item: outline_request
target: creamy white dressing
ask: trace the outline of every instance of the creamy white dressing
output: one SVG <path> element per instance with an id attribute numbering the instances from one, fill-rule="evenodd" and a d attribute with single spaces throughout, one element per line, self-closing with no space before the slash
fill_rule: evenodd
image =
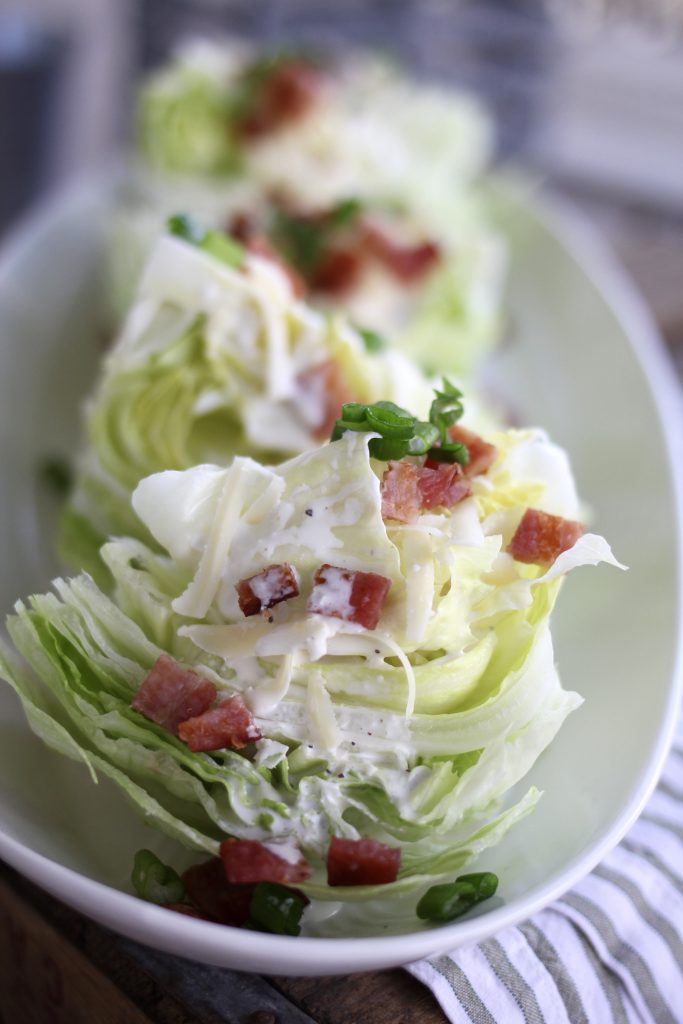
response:
<path id="1" fill-rule="evenodd" d="M 317 613 L 321 615 L 334 616 L 347 620 L 352 618 L 354 611 L 354 607 L 351 602 L 353 586 L 353 577 L 342 569 L 330 565 L 322 573 L 322 580 L 315 584 L 311 595 L 311 599 Z"/>
<path id="2" fill-rule="evenodd" d="M 406 563 L 405 636 L 410 643 L 418 644 L 424 639 L 431 614 L 434 595 L 435 573 L 432 546 L 429 534 L 418 527 L 406 530 L 403 534 L 403 557 Z"/>
<path id="3" fill-rule="evenodd" d="M 280 839 L 276 841 L 264 841 L 263 846 L 270 852 L 277 856 L 291 865 L 295 865 L 299 863 L 302 858 L 301 853 L 295 840 Z"/>

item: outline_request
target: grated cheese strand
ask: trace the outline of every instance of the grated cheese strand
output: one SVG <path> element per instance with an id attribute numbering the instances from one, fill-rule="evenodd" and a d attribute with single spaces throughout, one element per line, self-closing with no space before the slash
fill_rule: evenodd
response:
<path id="1" fill-rule="evenodd" d="M 216 594 L 225 562 L 233 539 L 240 522 L 240 515 L 244 494 L 244 459 L 236 458 L 226 474 L 225 480 L 204 550 L 194 577 L 183 593 L 172 602 L 173 611 L 191 618 L 201 618 L 205 616 Z"/>

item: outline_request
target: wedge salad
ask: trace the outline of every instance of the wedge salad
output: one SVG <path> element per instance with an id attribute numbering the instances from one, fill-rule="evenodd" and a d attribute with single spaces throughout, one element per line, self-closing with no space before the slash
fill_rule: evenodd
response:
<path id="1" fill-rule="evenodd" d="M 60 549 L 66 563 L 104 580 L 99 548 L 109 536 L 122 535 L 151 539 L 131 507 L 131 493 L 142 478 L 161 469 L 182 469 L 204 461 L 225 464 L 236 454 L 254 455 L 270 463 L 319 445 L 328 435 L 343 402 L 388 399 L 426 413 L 431 394 L 427 379 L 407 358 L 385 344 L 377 334 L 354 326 L 340 314 L 329 316 L 310 307 L 299 295 L 290 268 L 272 253 L 256 254 L 240 243 L 185 216 L 173 216 L 150 254 L 132 307 L 117 340 L 105 359 L 98 384 L 86 407 L 86 447 L 77 467 L 76 484 L 63 520 Z"/>
<path id="2" fill-rule="evenodd" d="M 214 228 L 237 236 L 257 249 L 266 244 L 288 260 L 298 274 L 300 284 L 320 307 L 343 312 L 440 371 L 467 372 L 495 342 L 500 329 L 500 298 L 505 266 L 505 248 L 487 213 L 485 200 L 475 187 L 491 154 L 492 132 L 488 117 L 477 101 L 448 89 L 416 82 L 385 61 L 365 55 L 327 58 L 300 49 L 267 54 L 231 42 L 192 41 L 181 46 L 172 60 L 142 83 L 138 111 L 139 163 L 111 225 L 110 288 L 114 307 L 126 308 L 144 256 L 165 217 L 177 208 L 192 210 Z"/>
<path id="3" fill-rule="evenodd" d="M 459 390 L 444 380 L 423 419 L 390 401 L 345 403 L 328 443 L 271 467 L 243 454 L 224 466 L 205 464 L 154 473 L 136 486 L 131 504 L 154 544 L 131 537 L 110 540 L 101 552 L 116 584 L 107 596 L 88 575 L 54 581 L 54 592 L 19 602 L 7 625 L 15 648 L 0 652 L 0 671 L 21 698 L 31 727 L 47 744 L 114 782 L 148 822 L 195 852 L 199 861 L 180 877 L 148 850 L 139 853 L 132 873 L 136 891 L 175 910 L 214 921 L 281 932 L 343 933 L 349 908 L 385 906 L 399 898 L 424 920 L 448 920 L 495 892 L 495 875 L 459 872 L 533 808 L 540 795 L 533 787 L 511 804 L 504 797 L 526 774 L 581 698 L 562 688 L 554 662 L 549 617 L 565 574 L 581 565 L 618 564 L 604 538 L 584 531 L 568 457 L 538 429 L 492 431 L 482 437 L 460 423 L 463 407 Z"/>

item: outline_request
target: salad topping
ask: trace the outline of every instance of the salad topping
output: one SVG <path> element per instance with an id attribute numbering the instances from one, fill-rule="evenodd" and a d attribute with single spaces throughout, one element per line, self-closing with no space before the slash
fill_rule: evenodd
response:
<path id="1" fill-rule="evenodd" d="M 264 881 L 284 883 L 300 883 L 309 878 L 312 872 L 311 867 L 297 849 L 283 843 L 266 845 L 252 840 L 238 840 L 230 838 L 223 841 L 220 847 L 220 856 L 227 880 L 232 883 L 254 883 Z"/>
<path id="2" fill-rule="evenodd" d="M 346 839 L 334 836 L 331 840 L 326 859 L 328 884 L 333 886 L 384 885 L 396 881 L 400 867 L 401 853 L 399 849 L 389 847 L 373 839 Z"/>
<path id="3" fill-rule="evenodd" d="M 210 681 L 188 668 L 182 666 L 167 654 L 161 654 L 142 682 L 131 704 L 134 710 L 177 735 L 180 724 L 206 712 L 216 699 L 217 693 L 216 686 Z"/>
<path id="4" fill-rule="evenodd" d="M 241 749 L 261 738 L 261 732 L 255 724 L 254 720 L 241 695 L 236 694 L 224 700 L 216 707 L 208 709 L 197 716 L 180 723 L 177 730 L 179 738 L 194 752 L 207 751 L 229 748 L 235 750 Z"/>
<path id="5" fill-rule="evenodd" d="M 15 686 L 40 734 L 116 782 L 149 820 L 196 851 L 228 860 L 231 867 L 201 869 L 193 909 L 214 920 L 239 917 L 249 927 L 263 927 L 270 906 L 274 928 L 295 929 L 305 901 L 294 892 L 255 887 L 295 885 L 308 899 L 333 901 L 332 916 L 315 919 L 316 930 L 335 929 L 352 903 L 389 898 L 456 881 L 456 895 L 424 913 L 460 913 L 491 888 L 458 878 L 458 872 L 533 807 L 539 795 L 532 787 L 510 807 L 502 802 L 581 700 L 560 687 L 548 622 L 562 577 L 575 566 L 615 561 L 604 539 L 586 532 L 543 568 L 516 560 L 514 535 L 530 509 L 575 524 L 579 506 L 566 457 L 539 430 L 487 432 L 480 445 L 469 435 L 449 434 L 462 415 L 461 393 L 444 381 L 423 420 L 396 403 L 346 403 L 333 432 L 338 439 L 274 467 L 238 455 L 227 468 L 209 464 L 154 474 L 137 484 L 132 504 L 153 541 L 120 538 L 104 546 L 103 557 L 114 582 L 112 599 L 85 576 L 56 583 L 56 595 L 37 595 L 8 622 L 11 637 L 47 689 L 15 667 L 15 659 L 0 649 L 1 672 Z M 399 466 L 450 477 L 449 486 L 465 483 L 470 492 L 451 506 L 427 490 L 412 521 L 383 516 L 383 494 Z M 267 580 L 272 566 L 296 574 L 297 593 L 251 616 L 240 605 L 240 584 L 250 581 L 250 595 L 267 606 L 275 594 Z M 195 691 L 205 695 L 200 708 L 186 710 Z M 464 476 L 470 458 L 480 472 Z M 174 890 L 163 903 L 183 903 Z"/>
<path id="6" fill-rule="evenodd" d="M 251 616 L 273 607 L 281 602 L 298 596 L 300 592 L 299 587 L 299 581 L 295 570 L 287 563 L 280 565 L 270 565 L 248 579 L 242 580 L 237 584 L 238 602 L 241 610 L 245 616 Z"/>
<path id="7" fill-rule="evenodd" d="M 506 549 L 518 562 L 550 566 L 565 550 L 571 549 L 585 531 L 581 523 L 532 508 L 527 508 L 524 513 L 516 530 Z"/>
<path id="8" fill-rule="evenodd" d="M 307 612 L 338 618 L 361 626 L 366 629 L 375 629 L 379 621 L 383 605 L 391 585 L 391 580 L 380 574 L 355 570 L 324 564 L 318 569 L 313 578 L 313 587 L 307 605 Z"/>

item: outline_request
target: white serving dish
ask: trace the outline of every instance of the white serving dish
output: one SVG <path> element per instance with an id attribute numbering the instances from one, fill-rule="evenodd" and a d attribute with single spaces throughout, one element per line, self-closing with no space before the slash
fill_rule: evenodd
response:
<path id="1" fill-rule="evenodd" d="M 238 931 L 169 913 L 125 893 L 133 852 L 142 845 L 170 851 L 129 809 L 120 793 L 104 780 L 94 788 L 85 769 L 47 750 L 29 731 L 15 695 L 0 685 L 0 856 L 50 892 L 103 924 L 157 948 L 213 964 L 288 974 L 343 973 L 397 965 L 481 939 L 545 906 L 592 868 L 635 819 L 655 781 L 670 742 L 681 689 L 680 517 L 681 489 L 674 448 L 682 438 L 676 386 L 649 318 L 631 287 L 592 234 L 571 215 L 524 197 L 518 188 L 498 187 L 492 192 L 500 223 L 510 242 L 512 267 L 508 298 L 512 336 L 491 367 L 496 389 L 526 421 L 542 424 L 570 453 L 581 492 L 593 511 L 593 528 L 607 536 L 617 556 L 631 567 L 627 575 L 605 567 L 576 572 L 561 595 L 554 621 L 557 656 L 565 684 L 587 698 L 527 778 L 546 792 L 537 810 L 477 864 L 500 874 L 500 898 L 452 925 L 397 935 L 381 935 L 381 922 L 366 921 L 354 939 L 290 938 Z M 18 231 L 0 256 L 0 612 L 8 612 L 15 598 L 42 589 L 59 569 L 51 550 L 56 509 L 41 491 L 36 469 L 45 456 L 72 452 L 77 443 L 80 402 L 94 376 L 101 353 L 96 343 L 101 305 L 98 275 L 104 222 L 117 185 L 113 178 L 79 186 L 44 208 Z"/>

